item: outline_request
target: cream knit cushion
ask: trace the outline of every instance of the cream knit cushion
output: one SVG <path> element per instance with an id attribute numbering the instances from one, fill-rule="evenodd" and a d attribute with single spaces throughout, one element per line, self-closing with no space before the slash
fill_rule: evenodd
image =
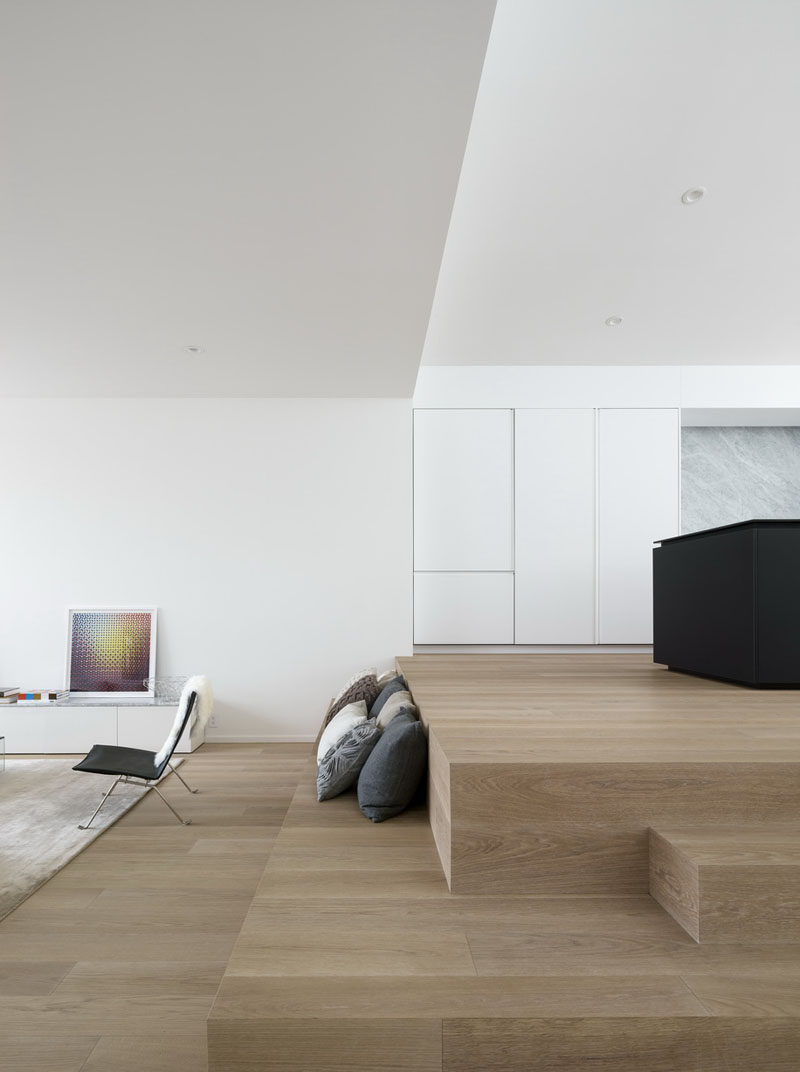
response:
<path id="1" fill-rule="evenodd" d="M 382 707 L 376 719 L 377 725 L 384 730 L 391 720 L 402 710 L 406 710 L 416 718 L 418 714 L 417 709 L 409 692 L 405 690 L 401 690 L 392 694 Z"/>

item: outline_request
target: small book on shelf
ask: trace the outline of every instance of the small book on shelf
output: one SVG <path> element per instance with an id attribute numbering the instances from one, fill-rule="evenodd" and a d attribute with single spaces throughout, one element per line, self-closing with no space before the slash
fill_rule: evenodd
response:
<path id="1" fill-rule="evenodd" d="M 19 690 L 18 697 L 20 701 L 37 702 L 48 703 L 63 699 L 67 694 L 65 689 L 38 689 L 36 690 Z"/>

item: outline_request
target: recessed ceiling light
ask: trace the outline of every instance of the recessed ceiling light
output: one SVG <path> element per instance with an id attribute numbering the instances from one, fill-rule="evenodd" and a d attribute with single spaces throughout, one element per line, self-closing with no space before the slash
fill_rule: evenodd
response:
<path id="1" fill-rule="evenodd" d="M 682 203 L 687 204 L 692 204 L 702 199 L 706 193 L 706 188 L 702 187 L 695 187 L 687 190 L 682 194 L 681 199 Z"/>
<path id="2" fill-rule="evenodd" d="M 203 349 L 198 345 L 190 344 L 183 347 L 184 351 L 194 354 L 198 354 L 203 352 Z"/>
<path id="3" fill-rule="evenodd" d="M 609 316 L 605 321 L 605 325 L 613 327 L 618 326 L 622 324 L 623 320 L 622 316 Z"/>

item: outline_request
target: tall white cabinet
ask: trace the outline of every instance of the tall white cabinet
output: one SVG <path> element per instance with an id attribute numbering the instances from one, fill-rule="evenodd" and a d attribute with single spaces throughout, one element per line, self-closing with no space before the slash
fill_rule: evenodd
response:
<path id="1" fill-rule="evenodd" d="M 595 643 L 595 413 L 593 409 L 527 409 L 515 411 L 515 643 L 524 644 Z"/>
<path id="2" fill-rule="evenodd" d="M 599 642 L 609 644 L 652 643 L 652 550 L 654 541 L 680 533 L 680 497 L 679 474 L 680 438 L 679 414 L 677 409 L 605 409 L 598 411 L 598 600 Z"/>
<path id="3" fill-rule="evenodd" d="M 506 409 L 443 410 L 417 410 L 414 415 L 414 568 L 418 571 L 508 571 L 513 569 L 513 411 Z"/>
<path id="4" fill-rule="evenodd" d="M 508 409 L 416 410 L 414 417 L 414 496 L 415 642 L 419 644 L 476 643 L 487 644 L 513 644 L 513 541 L 513 474 L 514 468 L 513 411 Z"/>
<path id="5" fill-rule="evenodd" d="M 414 638 L 416 644 L 642 644 L 652 642 L 652 541 L 679 533 L 679 418 L 678 409 L 473 409 L 417 409 L 414 436 Z"/>

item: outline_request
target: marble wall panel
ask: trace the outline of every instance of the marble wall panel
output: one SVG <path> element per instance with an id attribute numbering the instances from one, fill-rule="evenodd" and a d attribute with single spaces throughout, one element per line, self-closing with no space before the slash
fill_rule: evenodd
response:
<path id="1" fill-rule="evenodd" d="M 690 532 L 753 518 L 800 518 L 800 427 L 683 427 L 681 439 L 681 500 L 682 532 Z"/>

